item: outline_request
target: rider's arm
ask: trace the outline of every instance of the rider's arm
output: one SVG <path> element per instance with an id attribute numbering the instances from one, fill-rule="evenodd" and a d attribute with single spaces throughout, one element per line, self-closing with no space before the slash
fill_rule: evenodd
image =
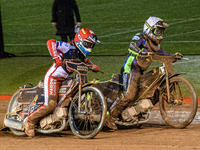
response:
<path id="1" fill-rule="evenodd" d="M 128 49 L 130 53 L 132 53 L 134 55 L 139 55 L 139 53 L 143 50 L 139 48 L 142 46 L 142 45 L 144 41 L 143 38 L 141 38 L 140 34 L 137 34 L 133 37 Z"/>
<path id="2" fill-rule="evenodd" d="M 53 39 L 51 39 L 47 41 L 47 46 L 50 53 L 50 54 L 55 61 L 55 67 L 63 66 L 62 65 L 62 59 L 61 59 L 57 50 L 57 44 L 55 40 Z"/>
<path id="3" fill-rule="evenodd" d="M 84 60 L 85 62 L 86 63 L 92 65 L 93 65 L 93 64 L 89 58 L 87 57 L 86 56 Z"/>
<path id="4" fill-rule="evenodd" d="M 57 45 L 57 51 L 61 53 L 66 53 L 70 50 L 73 49 L 77 49 L 73 47 L 76 47 L 74 46 L 69 43 L 64 42 L 60 41 L 56 41 Z"/>
<path id="5" fill-rule="evenodd" d="M 47 46 L 50 53 L 50 54 L 53 58 L 54 59 L 58 57 L 64 53 L 66 53 L 70 50 L 71 46 L 71 44 L 69 43 L 64 42 L 60 41 L 57 41 L 53 39 L 51 39 L 47 41 Z"/>
<path id="6" fill-rule="evenodd" d="M 173 56 L 175 54 L 171 54 L 165 51 L 161 48 L 157 51 L 158 56 L 159 55 L 164 56 Z"/>
<path id="7" fill-rule="evenodd" d="M 57 51 L 57 45 L 55 40 L 53 39 L 51 39 L 47 41 L 47 45 L 49 52 L 53 59 L 58 58 L 59 55 Z"/>
<path id="8" fill-rule="evenodd" d="M 177 52 L 178 53 L 172 54 L 168 53 L 161 48 L 158 52 L 157 54 L 159 55 L 166 56 L 174 56 L 175 55 L 177 59 L 182 59 L 183 57 L 183 55 L 182 54 Z"/>
<path id="9" fill-rule="evenodd" d="M 47 41 L 47 46 L 51 56 L 52 56 L 53 59 L 55 59 L 56 64 L 55 66 L 57 67 L 62 66 L 62 58 L 59 56 L 63 56 L 63 53 L 65 53 L 69 51 L 70 49 L 70 45 L 71 47 L 70 43 L 60 42 L 62 41 L 57 41 L 53 39 L 51 39 Z"/>
<path id="10" fill-rule="evenodd" d="M 100 68 L 92 63 L 90 59 L 87 57 L 86 56 L 84 60 L 85 62 L 86 63 L 92 65 L 92 71 L 97 72 L 99 72 Z"/>

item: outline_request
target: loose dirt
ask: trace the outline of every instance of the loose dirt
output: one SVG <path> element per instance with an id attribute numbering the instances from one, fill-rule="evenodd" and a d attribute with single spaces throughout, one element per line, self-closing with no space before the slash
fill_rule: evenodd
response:
<path id="1" fill-rule="evenodd" d="M 70 129 L 65 130 L 60 133 L 46 135 L 44 134 L 38 134 L 33 138 L 23 137 L 19 137 L 12 134 L 9 130 L 5 131 L 0 131 L 0 150 L 55 150 L 119 150 L 135 150 L 133 149 L 140 150 L 195 150 L 200 149 L 200 141 L 199 143 L 200 135 L 200 123 L 198 123 L 198 116 L 196 117 L 196 121 L 184 129 L 174 129 L 166 125 L 159 115 L 160 114 L 154 114 L 155 117 L 150 119 L 149 123 L 143 125 L 139 128 L 121 128 L 114 132 L 112 132 L 105 128 L 93 139 L 86 140 L 84 139 L 80 139 L 72 134 Z M 9 100 L 0 100 L 0 128 L 3 129 L 3 120 L 8 106 Z"/>

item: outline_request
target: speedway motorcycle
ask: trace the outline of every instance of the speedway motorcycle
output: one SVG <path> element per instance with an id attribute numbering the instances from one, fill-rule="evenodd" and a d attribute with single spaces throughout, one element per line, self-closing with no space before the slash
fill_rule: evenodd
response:
<path id="1" fill-rule="evenodd" d="M 163 66 L 157 67 L 146 73 L 141 77 L 139 87 L 139 91 L 136 95 L 134 103 L 130 103 L 128 107 L 123 111 L 119 117 L 119 120 L 115 121 L 116 124 L 122 126 L 139 126 L 144 123 L 148 122 L 151 116 L 152 112 L 152 108 L 157 107 L 158 113 L 160 112 L 162 117 L 167 124 L 175 128 L 184 128 L 190 124 L 193 120 L 196 114 L 198 104 L 197 95 L 193 86 L 190 81 L 183 77 L 181 73 L 174 73 L 172 63 L 181 58 L 176 56 L 162 56 L 149 52 L 148 52 L 143 55 L 141 55 L 142 59 L 148 58 L 152 61 L 155 61 L 163 63 Z M 108 105 L 108 110 L 112 108 L 115 104 L 117 100 L 120 100 L 121 96 L 119 95 L 123 95 L 123 86 L 120 82 L 120 75 L 113 75 L 110 81 L 99 81 L 95 86 L 102 91 L 107 101 Z M 159 101 L 159 105 L 155 105 L 158 103 Z"/>
<path id="2" fill-rule="evenodd" d="M 59 93 L 58 104 L 56 108 L 52 113 L 40 120 L 40 121 L 35 128 L 37 132 L 46 134 L 59 132 L 65 129 L 67 126 L 69 124 L 73 133 L 78 137 L 86 139 L 95 137 L 101 130 L 103 128 L 106 116 L 107 108 L 107 104 L 105 100 L 104 96 L 100 90 L 92 85 L 95 84 L 87 82 L 87 75 L 90 70 L 92 70 L 92 66 L 84 63 L 79 60 L 65 60 L 66 66 L 77 73 L 71 78 L 64 82 L 60 88 Z M 38 86 L 25 86 L 20 88 L 13 96 L 10 101 L 6 115 L 5 114 L 4 125 L 7 127 L 16 135 L 20 136 L 25 135 L 24 129 L 26 118 L 32 113 L 36 110 L 40 108 L 44 103 L 44 91 L 43 82 L 39 82 Z"/>

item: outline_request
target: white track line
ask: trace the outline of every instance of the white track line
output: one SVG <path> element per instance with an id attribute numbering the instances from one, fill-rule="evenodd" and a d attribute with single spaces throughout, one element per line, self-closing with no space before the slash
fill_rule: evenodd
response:
<path id="1" fill-rule="evenodd" d="M 118 32 L 113 33 L 105 35 L 99 36 L 97 37 L 102 38 L 110 37 L 123 34 L 134 32 L 138 32 L 141 31 L 141 27 L 140 29 L 131 30 L 129 29 L 128 31 Z M 183 20 L 176 22 L 169 24 L 171 25 L 176 25 L 174 24 L 184 23 L 192 21 L 200 20 L 200 17 L 196 18 L 193 18 L 185 20 L 184 18 Z M 188 32 L 177 34 L 166 36 L 165 38 L 173 37 L 182 35 L 187 34 L 195 33 L 200 32 L 200 30 L 196 30 L 194 31 Z M 4 45 L 11 46 L 27 46 L 25 45 L 29 46 L 28 45 L 36 46 L 45 45 L 43 44 L 37 44 L 34 43 L 30 44 L 6 44 Z M 165 41 L 165 43 L 199 43 L 200 41 Z M 104 44 L 126 44 L 126 42 L 119 42 L 115 43 L 109 42 L 107 43 L 101 43 Z M 129 43 L 128 41 L 127 44 Z"/>
<path id="2" fill-rule="evenodd" d="M 141 31 L 141 29 L 134 29 L 136 30 L 131 30 L 120 32 L 118 32 L 106 35 L 102 36 L 97 36 L 100 38 L 108 37 L 118 35 L 124 34 L 128 33 Z"/>
<path id="3" fill-rule="evenodd" d="M 195 33 L 200 32 L 200 30 L 194 30 L 196 31 L 186 32 L 178 34 L 168 35 L 170 36 L 165 36 L 165 38 L 173 37 L 182 35 L 187 34 Z"/>
<path id="4" fill-rule="evenodd" d="M 185 60 L 173 63 L 173 65 L 182 64 L 187 63 L 200 62 L 200 59 L 196 58 L 198 59 L 193 59 Z M 200 57 L 200 56 L 199 55 L 199 57 Z"/>
<path id="5" fill-rule="evenodd" d="M 139 29 L 132 30 L 121 32 L 119 32 L 115 33 L 102 36 L 100 36 L 98 37 L 105 38 L 103 37 L 108 37 L 112 36 L 117 35 L 128 33 L 139 31 L 143 30 L 141 28 Z M 200 17 L 196 18 L 193 18 L 185 20 L 184 18 L 183 20 L 176 22 L 168 24 L 170 25 L 174 25 L 182 23 L 185 23 L 193 21 L 200 20 Z M 199 32 L 200 30 L 197 30 L 195 31 L 183 33 L 184 34 Z M 176 36 L 183 35 L 181 34 L 174 34 L 176 35 L 168 36 L 169 37 Z"/>

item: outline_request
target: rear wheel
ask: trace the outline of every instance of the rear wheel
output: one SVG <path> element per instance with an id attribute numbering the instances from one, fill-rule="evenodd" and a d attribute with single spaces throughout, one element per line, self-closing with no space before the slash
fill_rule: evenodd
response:
<path id="1" fill-rule="evenodd" d="M 13 95 L 11 99 L 8 107 L 7 115 L 6 119 L 7 118 L 14 120 L 20 121 L 20 119 L 18 115 L 18 114 L 15 113 L 16 106 L 18 105 L 17 102 L 17 96 L 19 92 L 19 91 L 17 92 Z M 8 128 L 12 131 L 11 132 L 18 136 L 24 136 L 25 134 L 25 132 L 11 128 Z"/>
<path id="2" fill-rule="evenodd" d="M 159 103 L 161 114 L 161 115 L 167 124 L 175 128 L 184 128 L 190 124 L 193 120 L 195 116 L 197 111 L 198 103 L 197 96 L 194 88 L 190 82 L 185 78 L 183 77 L 178 76 L 170 79 L 169 78 L 169 83 L 170 97 L 168 101 L 167 97 L 168 93 L 167 95 L 166 84 L 161 91 L 159 98 Z"/>
<path id="3" fill-rule="evenodd" d="M 101 130 L 103 128 L 106 116 L 107 109 L 107 105 L 104 97 L 101 91 L 98 89 L 94 87 L 87 87 L 82 89 L 81 98 L 81 103 L 80 110 L 79 112 L 78 107 L 79 93 L 76 94 L 71 102 L 69 110 L 69 122 L 72 132 L 78 137 L 87 139 L 92 138 L 98 134 Z"/>

